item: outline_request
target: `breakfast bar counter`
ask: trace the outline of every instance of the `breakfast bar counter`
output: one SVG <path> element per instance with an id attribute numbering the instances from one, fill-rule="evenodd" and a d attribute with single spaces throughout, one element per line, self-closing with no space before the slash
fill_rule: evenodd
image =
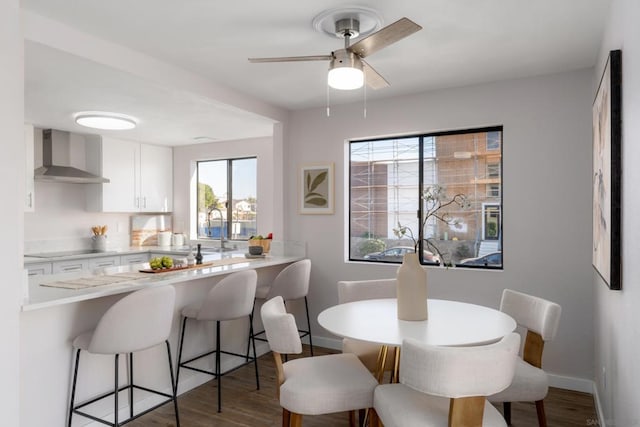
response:
<path id="1" fill-rule="evenodd" d="M 301 256 L 291 255 L 287 256 L 269 255 L 262 258 L 246 258 L 243 252 L 238 251 L 233 253 L 204 255 L 203 261 L 204 267 L 157 273 L 139 273 L 139 270 L 150 268 L 139 264 L 110 267 L 93 272 L 81 272 L 47 275 L 31 276 L 28 281 L 28 291 L 22 306 L 23 311 L 33 310 L 129 292 L 147 287 L 183 283 L 204 278 L 228 274 L 232 272 L 250 269 L 256 269 L 287 264 L 300 260 Z M 56 282 L 81 282 L 83 278 L 88 285 L 74 289 L 54 286 Z M 104 284 L 94 285 L 91 281 L 100 283 L 101 278 Z M 109 278 L 113 278 L 113 283 L 109 283 Z"/>
<path id="2" fill-rule="evenodd" d="M 176 300 L 170 341 L 174 362 L 177 354 L 180 320 L 183 307 L 203 300 L 211 288 L 230 273 L 254 268 L 258 275 L 258 286 L 269 283 L 289 264 L 304 258 L 304 245 L 299 245 L 295 250 L 279 251 L 257 259 L 245 258 L 244 251 L 220 254 L 206 254 L 202 264 L 214 263 L 200 268 L 158 273 L 140 273 L 148 264 L 127 265 L 86 272 L 33 276 L 29 278 L 28 293 L 23 303 L 20 318 L 20 377 L 21 424 L 27 426 L 61 426 L 66 424 L 73 359 L 72 343 L 74 338 L 83 332 L 93 329 L 106 310 L 130 292 L 149 287 L 169 285 L 176 289 Z M 75 398 L 82 400 L 99 395 L 113 386 L 113 358 L 99 355 L 90 355 L 83 359 L 79 369 L 97 373 L 93 375 L 81 375 Z M 136 376 L 146 387 L 170 392 L 170 384 L 166 369 L 166 349 L 158 346 L 136 354 Z M 227 350 L 245 354 L 249 330 L 248 318 L 224 322 L 221 330 Z M 184 350 L 185 356 L 199 354 L 214 347 L 215 327 L 208 325 L 193 329 Z M 181 374 L 178 390 L 180 394 L 212 379 L 208 375 L 189 371 Z M 111 401 L 94 409 L 105 419 L 110 419 L 113 410 Z M 140 393 L 135 396 L 136 409 L 152 406 L 152 402 Z M 224 371 L 239 364 L 235 358 L 223 358 L 221 362 Z M 74 289 L 47 286 L 55 283 L 89 284 Z M 269 350 L 267 343 L 259 343 L 256 350 L 261 355 Z M 126 384 L 124 357 L 120 384 Z M 74 417 L 74 426 L 87 422 L 80 417 Z M 261 329 L 260 315 L 255 317 L 254 326 Z M 291 304 L 294 313 L 303 313 L 302 308 Z M 203 366 L 213 368 L 214 361 L 205 360 Z M 95 285 L 103 279 L 110 284 Z M 111 279 L 120 276 L 116 284 Z"/>

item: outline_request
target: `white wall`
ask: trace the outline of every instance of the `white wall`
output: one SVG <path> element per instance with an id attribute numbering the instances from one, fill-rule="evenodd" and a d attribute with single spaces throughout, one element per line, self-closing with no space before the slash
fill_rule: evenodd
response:
<path id="1" fill-rule="evenodd" d="M 0 298 L 0 342 L 2 342 L 2 354 L 0 366 L 0 377 L 3 383 L 0 393 L 0 409 L 3 425 L 12 426 L 19 426 L 19 319 L 22 275 L 22 245 L 25 165 L 23 159 L 25 154 L 23 128 L 24 99 L 23 90 L 23 48 L 19 7 L 19 1 L 15 0 L 0 1 L 0 91 L 0 129 L 2 129 L 0 167 L 0 180 L 3 184 L 3 206 L 0 210 L 0 233 L 3 237 L 3 243 L 0 247 L 0 257 L 3 270 L 2 287 L 2 298 Z"/>
<path id="2" fill-rule="evenodd" d="M 275 187 L 276 179 L 282 176 L 282 172 L 274 167 L 274 143 L 272 138 L 254 138 L 245 140 L 224 141 L 186 146 L 174 147 L 174 228 L 178 231 L 188 232 L 190 223 L 194 234 L 190 237 L 195 238 L 195 217 L 189 213 L 195 211 L 195 195 L 193 191 L 195 183 L 196 161 L 248 157 L 257 156 L 257 190 L 258 232 L 262 234 L 266 234 L 274 230 L 275 218 L 275 206 L 272 202 L 276 196 Z"/>
<path id="3" fill-rule="evenodd" d="M 428 131 L 460 129 L 504 124 L 504 272 L 484 271 L 428 269 L 430 297 L 468 301 L 498 308 L 503 288 L 512 288 L 556 301 L 562 305 L 563 313 L 557 340 L 545 348 L 545 367 L 552 373 L 587 380 L 574 382 L 568 386 L 589 389 L 593 374 L 593 321 L 591 309 L 593 303 L 592 276 L 590 253 L 591 225 L 591 87 L 593 71 L 589 70 L 419 94 L 368 103 L 368 118 L 363 119 L 362 104 L 332 106 L 331 117 L 326 118 L 324 108 L 293 112 L 285 141 L 285 210 L 286 238 L 307 242 L 309 256 L 313 262 L 310 295 L 311 315 L 314 320 L 322 309 L 337 303 L 336 281 L 342 280 L 393 277 L 397 266 L 345 263 L 344 237 L 348 230 L 345 217 L 345 139 Z M 299 215 L 296 208 L 298 167 L 305 162 L 336 162 L 336 213 L 332 215 Z M 330 336 L 315 323 L 314 335 L 324 342 L 320 337 Z"/>
<path id="4" fill-rule="evenodd" d="M 602 424 L 609 426 L 625 426 L 640 425 L 640 411 L 638 404 L 640 400 L 638 356 L 640 352 L 640 312 L 637 307 L 640 302 L 640 266 L 637 262 L 640 257 L 640 247 L 636 240 L 640 227 L 638 223 L 640 204 L 640 196 L 636 186 L 640 179 L 640 171 L 636 165 L 640 159 L 640 124 L 638 120 L 640 113 L 640 25 L 640 3 L 636 0 L 614 0 L 597 67 L 592 76 L 592 94 L 595 93 L 609 50 L 622 49 L 622 97 L 623 101 L 622 112 L 622 231 L 622 291 L 610 291 L 596 273 L 593 280 L 595 296 L 595 374 Z"/>

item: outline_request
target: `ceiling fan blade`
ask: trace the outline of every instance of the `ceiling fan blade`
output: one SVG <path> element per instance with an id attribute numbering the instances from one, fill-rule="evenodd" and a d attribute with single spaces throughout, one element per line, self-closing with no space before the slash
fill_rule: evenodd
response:
<path id="1" fill-rule="evenodd" d="M 375 90 L 390 86 L 390 84 L 374 69 L 366 62 L 362 59 L 361 61 L 363 65 L 365 80 L 366 84 L 371 88 Z"/>
<path id="2" fill-rule="evenodd" d="M 397 21 L 353 44 L 348 49 L 363 58 L 368 56 L 422 29 L 422 27 L 409 19 L 405 17 Z"/>
<path id="3" fill-rule="evenodd" d="M 316 61 L 329 60 L 333 59 L 333 55 L 317 55 L 313 56 L 301 56 L 283 57 L 261 58 L 248 58 L 249 62 L 254 63 L 284 62 L 291 62 L 312 61 Z"/>

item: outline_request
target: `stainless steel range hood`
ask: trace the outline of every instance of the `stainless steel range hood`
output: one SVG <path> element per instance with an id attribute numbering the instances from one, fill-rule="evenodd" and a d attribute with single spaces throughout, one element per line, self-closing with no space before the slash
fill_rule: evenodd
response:
<path id="1" fill-rule="evenodd" d="M 70 151 L 71 147 L 70 142 L 70 133 L 68 132 L 49 129 L 43 130 L 43 166 L 34 170 L 34 179 L 40 181 L 71 183 L 110 183 L 109 179 L 101 177 L 83 170 L 70 166 Z M 58 164 L 54 164 L 54 150 L 58 157 Z"/>

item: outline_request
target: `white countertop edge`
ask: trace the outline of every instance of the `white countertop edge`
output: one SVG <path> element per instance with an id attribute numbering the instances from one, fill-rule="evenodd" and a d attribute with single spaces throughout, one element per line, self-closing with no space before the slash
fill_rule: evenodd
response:
<path id="1" fill-rule="evenodd" d="M 230 273 L 235 271 L 262 268 L 295 262 L 305 258 L 302 256 L 270 256 L 263 259 L 251 259 L 244 263 L 207 267 L 200 269 L 184 270 L 168 273 L 149 274 L 149 278 L 141 279 L 79 290 L 47 287 L 40 286 L 41 283 L 52 282 L 65 278 L 69 279 L 90 276 L 91 274 L 86 272 L 82 273 L 34 276 L 29 282 L 29 300 L 22 303 L 21 311 L 30 311 L 124 293 L 150 287 L 181 283 Z M 129 266 L 121 266 L 122 272 Z M 135 265 L 132 271 L 137 271 Z"/>

